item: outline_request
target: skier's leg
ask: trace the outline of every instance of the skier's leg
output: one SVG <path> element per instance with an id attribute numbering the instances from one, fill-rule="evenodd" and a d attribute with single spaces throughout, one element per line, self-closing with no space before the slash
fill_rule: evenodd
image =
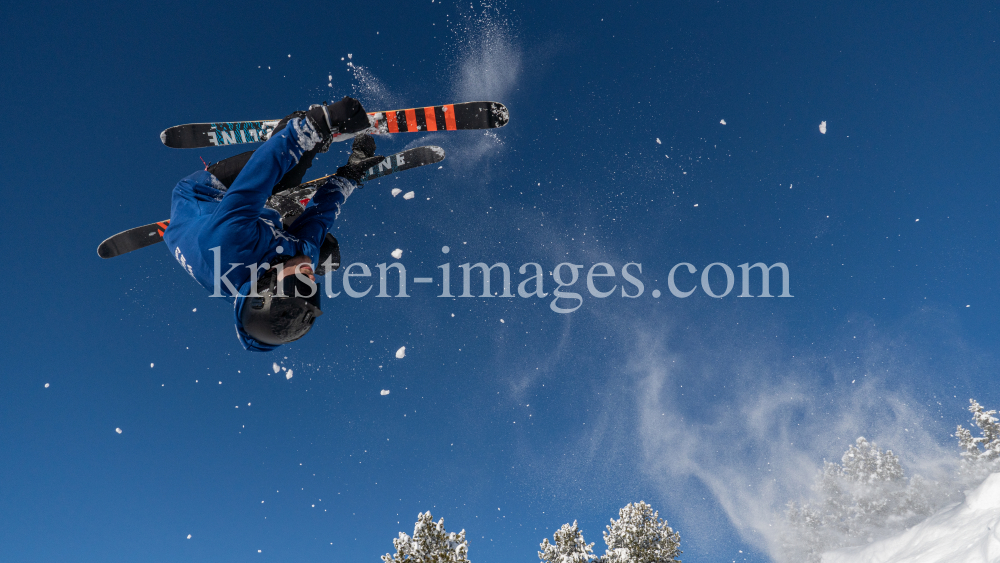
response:
<path id="1" fill-rule="evenodd" d="M 272 190 L 273 195 L 300 185 L 306 173 L 311 166 L 314 158 L 319 153 L 327 151 L 332 143 L 330 126 L 341 132 L 354 132 L 368 127 L 369 121 L 363 107 L 355 100 L 348 98 L 342 100 L 332 105 L 312 105 L 308 111 L 297 111 L 279 121 L 271 136 L 284 129 L 290 119 L 310 115 L 324 139 L 311 150 L 306 152 L 299 161 L 280 181 Z M 374 141 L 371 145 L 374 151 Z"/>
<path id="2" fill-rule="evenodd" d="M 249 151 L 236 155 L 208 165 L 206 170 L 218 179 L 226 188 L 230 187 L 235 179 L 254 153 L 254 151 Z"/>
<path id="3" fill-rule="evenodd" d="M 294 118 L 289 122 L 289 126 L 274 134 L 259 148 L 251 153 L 232 182 L 214 213 L 221 223 L 238 218 L 254 222 L 258 218 L 273 188 L 286 173 L 299 163 L 303 155 L 312 149 L 323 139 L 310 118 Z M 235 169 L 238 163 L 234 156 L 234 162 L 226 164 L 225 168 Z"/>
<path id="4" fill-rule="evenodd" d="M 272 195 L 297 186 L 301 183 L 306 173 L 311 166 L 314 158 L 319 151 L 317 147 L 307 152 L 300 158 L 298 163 L 288 172 L 284 176 L 272 190 Z"/>
<path id="5" fill-rule="evenodd" d="M 369 121 L 363 107 L 355 100 L 346 98 L 330 106 L 316 106 L 307 111 L 304 117 L 289 116 L 261 147 L 255 151 L 245 164 L 214 212 L 220 222 L 235 220 L 256 221 L 267 199 L 283 177 L 302 161 L 304 156 L 318 146 L 328 145 L 334 132 L 356 132 L 365 128 Z M 311 164 L 311 157 L 304 164 Z"/>
<path id="6" fill-rule="evenodd" d="M 207 170 L 228 188 L 232 186 L 233 182 L 252 156 L 254 151 L 248 151 L 208 165 Z M 302 183 L 302 179 L 310 167 L 315 156 L 320 150 L 322 142 L 315 147 L 305 153 L 299 161 L 282 179 L 272 190 L 272 195 L 296 186 Z M 296 111 L 282 119 L 272 132 L 272 136 L 285 128 L 289 120 L 296 117 L 302 117 L 306 116 L 306 111 Z"/>

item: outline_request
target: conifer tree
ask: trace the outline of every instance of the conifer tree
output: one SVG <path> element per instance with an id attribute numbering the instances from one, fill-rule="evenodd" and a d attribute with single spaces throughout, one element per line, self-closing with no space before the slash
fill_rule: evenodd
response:
<path id="1" fill-rule="evenodd" d="M 587 544 L 584 539 L 583 534 L 579 531 L 577 521 L 572 524 L 564 524 L 555 532 L 553 537 L 554 543 L 550 543 L 546 537 L 540 545 L 542 551 L 538 552 L 539 559 L 545 563 L 589 563 L 595 559 L 592 549 L 594 543 Z"/>
<path id="2" fill-rule="evenodd" d="M 680 536 L 644 501 L 620 508 L 618 520 L 611 519 L 604 536 L 607 549 L 603 556 L 596 558 L 592 551 L 593 543 L 587 544 L 575 520 L 572 525 L 564 524 L 553 536 L 554 543 L 550 543 L 546 537 L 540 545 L 539 558 L 543 563 L 681 563 L 677 556 L 682 553 L 679 548 Z"/>
<path id="3" fill-rule="evenodd" d="M 648 505 L 641 501 L 634 504 L 630 503 L 619 511 L 619 520 L 612 519 L 604 535 L 607 550 L 601 563 L 678 563 L 680 536 Z"/>
<path id="4" fill-rule="evenodd" d="M 435 523 L 429 510 L 425 513 L 419 513 L 412 537 L 400 531 L 399 537 L 393 540 L 393 544 L 396 549 L 396 555 L 387 554 L 381 557 L 383 563 L 469 563 L 467 556 L 468 548 L 464 529 L 458 533 L 446 533 L 443 524 L 443 518 Z"/>
<path id="5" fill-rule="evenodd" d="M 968 409 L 973 415 L 973 423 L 979 430 L 981 436 L 973 437 L 971 431 L 959 425 L 955 435 L 962 450 L 962 458 L 961 477 L 966 486 L 976 486 L 993 471 L 1000 471 L 1000 422 L 994 415 L 998 412 L 994 410 L 987 410 L 974 399 L 970 399 L 970 405 Z"/>

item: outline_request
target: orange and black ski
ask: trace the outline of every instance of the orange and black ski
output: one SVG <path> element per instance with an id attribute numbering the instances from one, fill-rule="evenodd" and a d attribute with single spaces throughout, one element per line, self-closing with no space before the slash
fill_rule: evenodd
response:
<path id="1" fill-rule="evenodd" d="M 376 135 L 410 132 L 425 132 L 490 129 L 505 126 L 509 119 L 508 109 L 501 102 L 470 102 L 397 110 L 391 110 L 368 113 L 370 125 L 368 129 L 354 133 L 339 133 L 334 135 L 333 141 L 344 141 L 364 133 Z M 255 143 L 267 140 L 280 119 L 269 120 L 186 124 L 171 127 L 163 131 L 160 137 L 164 145 L 173 148 L 200 148 Z"/>

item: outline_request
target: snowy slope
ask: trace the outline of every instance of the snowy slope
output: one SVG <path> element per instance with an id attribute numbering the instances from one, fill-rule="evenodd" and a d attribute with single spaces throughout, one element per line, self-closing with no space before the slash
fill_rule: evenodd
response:
<path id="1" fill-rule="evenodd" d="M 1000 533 L 997 528 L 1000 524 L 1000 473 L 994 473 L 977 488 L 966 495 L 965 501 L 945 509 L 897 536 L 872 543 L 867 546 L 843 549 L 824 553 L 822 563 L 1000 563 Z"/>

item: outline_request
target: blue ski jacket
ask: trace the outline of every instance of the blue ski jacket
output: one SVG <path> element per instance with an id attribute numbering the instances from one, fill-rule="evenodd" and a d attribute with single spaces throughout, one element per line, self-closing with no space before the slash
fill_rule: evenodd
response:
<path id="1" fill-rule="evenodd" d="M 248 295 L 252 269 L 264 263 L 273 264 L 278 255 L 294 256 L 307 255 L 316 264 L 319 258 L 319 249 L 346 198 L 337 187 L 348 180 L 336 177 L 318 190 L 301 215 L 287 229 L 283 228 L 279 213 L 264 206 L 273 188 L 288 171 L 297 164 L 304 153 L 314 148 L 321 138 L 308 118 L 296 118 L 257 149 L 228 189 L 207 170 L 198 171 L 181 180 L 173 189 L 170 223 L 163 236 L 168 248 L 183 269 L 215 297 L 235 297 L 234 312 L 237 334 L 245 349 L 256 351 L 270 351 L 277 347 L 255 341 L 245 332 L 239 317 L 244 295 Z"/>

